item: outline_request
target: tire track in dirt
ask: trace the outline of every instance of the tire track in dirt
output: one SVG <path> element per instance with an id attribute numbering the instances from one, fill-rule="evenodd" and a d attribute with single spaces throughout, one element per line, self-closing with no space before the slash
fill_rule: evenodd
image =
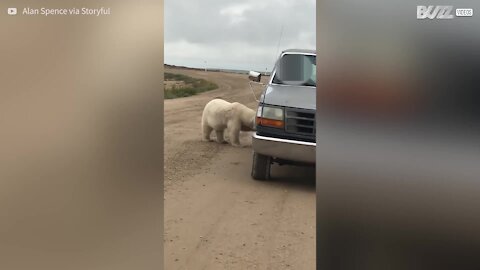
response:
<path id="1" fill-rule="evenodd" d="M 179 146 L 178 148 L 171 158 L 165 161 L 165 181 L 164 185 L 166 189 L 177 181 L 193 175 L 203 167 L 208 164 L 211 159 L 216 156 L 221 149 L 221 145 L 200 141 L 188 141 Z"/>

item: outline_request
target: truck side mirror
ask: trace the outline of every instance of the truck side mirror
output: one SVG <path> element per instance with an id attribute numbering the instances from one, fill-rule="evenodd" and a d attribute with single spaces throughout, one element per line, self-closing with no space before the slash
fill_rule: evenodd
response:
<path id="1" fill-rule="evenodd" d="M 260 82 L 261 80 L 261 73 L 253 71 L 250 71 L 248 76 L 250 80 L 256 82 Z"/>

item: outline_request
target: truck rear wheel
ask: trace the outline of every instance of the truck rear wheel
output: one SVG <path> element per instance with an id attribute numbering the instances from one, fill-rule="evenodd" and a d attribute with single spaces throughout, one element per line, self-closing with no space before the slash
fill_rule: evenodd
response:
<path id="1" fill-rule="evenodd" d="M 271 157 L 260 154 L 254 152 L 253 157 L 253 161 L 251 173 L 251 177 L 256 180 L 268 180 L 270 177 L 270 170 L 272 161 Z"/>

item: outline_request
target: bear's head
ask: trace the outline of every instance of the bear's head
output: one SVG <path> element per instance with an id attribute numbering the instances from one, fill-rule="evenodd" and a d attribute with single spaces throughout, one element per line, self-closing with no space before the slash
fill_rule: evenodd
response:
<path id="1" fill-rule="evenodd" d="M 244 118 L 243 122 L 242 120 L 242 125 L 241 130 L 244 131 L 256 131 L 256 112 L 248 108 L 247 113 L 248 111 L 246 119 Z"/>

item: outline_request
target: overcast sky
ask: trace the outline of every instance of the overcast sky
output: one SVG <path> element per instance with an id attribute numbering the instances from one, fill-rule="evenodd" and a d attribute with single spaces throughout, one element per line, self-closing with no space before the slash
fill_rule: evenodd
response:
<path id="1" fill-rule="evenodd" d="M 277 48 L 280 40 L 280 50 L 291 48 L 315 49 L 315 0 L 247 0 L 243 1 L 233 0 L 164 0 L 165 9 L 165 63 L 193 67 L 204 67 L 206 62 L 207 67 L 264 71 L 271 70 L 278 54 Z"/>

